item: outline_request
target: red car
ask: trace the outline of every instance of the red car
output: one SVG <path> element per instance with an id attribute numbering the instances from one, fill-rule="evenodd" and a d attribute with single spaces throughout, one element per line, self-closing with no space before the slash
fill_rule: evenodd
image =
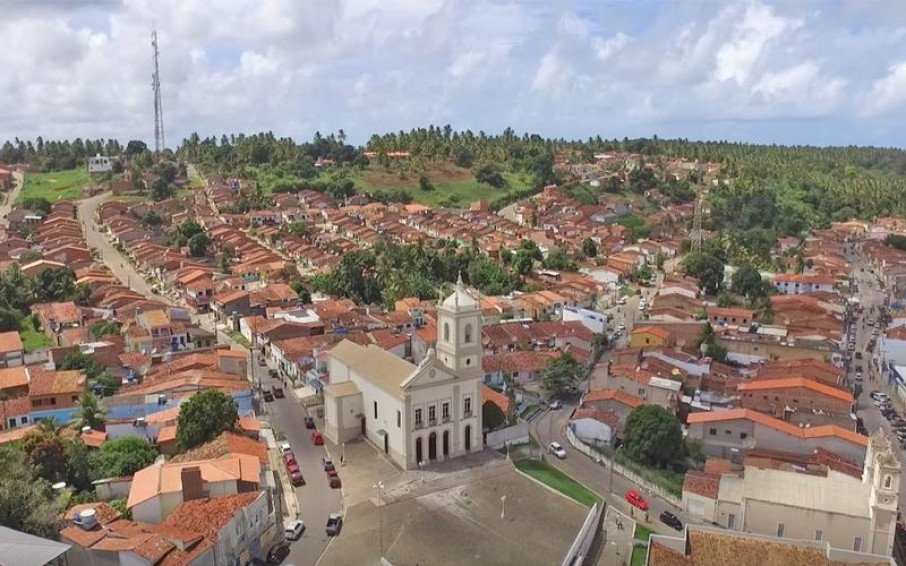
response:
<path id="1" fill-rule="evenodd" d="M 290 478 L 292 485 L 297 486 L 304 485 L 305 481 L 303 476 L 297 467 L 296 470 L 290 473 Z"/>
<path id="2" fill-rule="evenodd" d="M 342 485 L 337 471 L 335 469 L 327 471 L 328 482 L 331 488 L 340 488 Z"/>
<path id="3" fill-rule="evenodd" d="M 643 511 L 647 511 L 649 507 L 648 503 L 637 490 L 629 490 L 625 495 L 625 499 L 627 502 Z"/>
<path id="4" fill-rule="evenodd" d="M 297 463 L 295 458 L 293 452 L 286 452 L 283 456 L 285 464 L 288 465 Z"/>
<path id="5" fill-rule="evenodd" d="M 323 445 L 324 443 L 323 437 L 320 431 L 314 430 L 311 435 L 311 439 L 314 445 Z"/>

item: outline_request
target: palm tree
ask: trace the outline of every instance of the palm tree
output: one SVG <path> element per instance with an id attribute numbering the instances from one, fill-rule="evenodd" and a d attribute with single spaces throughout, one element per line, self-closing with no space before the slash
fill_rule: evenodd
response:
<path id="1" fill-rule="evenodd" d="M 89 391 L 81 394 L 77 402 L 79 406 L 79 411 L 74 415 L 73 426 L 78 429 L 88 426 L 94 430 L 98 430 L 103 427 L 106 418 L 107 410 L 103 405 L 101 399 L 93 392 Z"/>

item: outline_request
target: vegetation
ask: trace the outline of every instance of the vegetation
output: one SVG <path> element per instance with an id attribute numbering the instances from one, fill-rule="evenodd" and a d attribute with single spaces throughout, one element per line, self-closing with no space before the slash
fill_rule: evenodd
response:
<path id="1" fill-rule="evenodd" d="M 231 397 L 215 389 L 207 389 L 194 395 L 181 406 L 178 417 L 177 442 L 181 450 L 188 450 L 215 438 L 225 431 L 234 430 L 237 425 L 238 413 Z"/>
<path id="2" fill-rule="evenodd" d="M 529 459 L 516 461 L 515 466 L 524 473 L 557 491 L 588 507 L 601 503 L 602 499 L 592 491 L 571 477 L 547 463 Z"/>
<path id="3" fill-rule="evenodd" d="M 644 541 L 648 541 L 650 537 L 654 532 L 650 529 L 642 524 L 636 523 L 634 534 L 634 539 Z"/>
<path id="4" fill-rule="evenodd" d="M 56 533 L 56 517 L 61 510 L 54 505 L 50 482 L 39 477 L 24 451 L 14 445 L 0 446 L 0 523 L 7 527 L 38 536 L 53 538 Z"/>
<path id="5" fill-rule="evenodd" d="M 79 408 L 74 417 L 73 425 L 78 431 L 87 426 L 94 430 L 99 430 L 103 427 L 106 417 L 107 411 L 100 399 L 94 392 L 84 392 L 78 398 L 77 403 Z"/>
<path id="6" fill-rule="evenodd" d="M 681 471 L 684 469 L 686 453 L 681 426 L 675 415 L 657 405 L 644 405 L 633 410 L 626 420 L 622 449 L 623 453 L 630 459 L 644 465 L 659 468 L 670 468 Z"/>
<path id="7" fill-rule="evenodd" d="M 86 164 L 87 158 L 99 154 L 114 156 L 122 154 L 122 148 L 119 142 L 113 139 L 83 140 L 79 138 L 72 141 L 45 141 L 40 135 L 34 142 L 16 139 L 14 143 L 7 141 L 0 148 L 0 163 L 28 163 L 39 167 L 43 171 L 53 171 L 70 170 Z"/>
<path id="8" fill-rule="evenodd" d="M 76 286 L 74 274 L 70 268 L 48 269 L 31 276 L 25 274 L 15 264 L 0 273 L 0 331 L 21 330 L 26 324 L 25 320 L 29 315 L 29 307 L 36 303 L 54 302 L 72 300 L 80 304 L 86 304 L 89 289 L 84 286 Z M 37 330 L 33 323 L 32 329 Z"/>
<path id="9" fill-rule="evenodd" d="M 121 331 L 119 325 L 113 321 L 103 321 L 92 324 L 89 329 L 93 335 L 98 338 L 106 336 L 121 336 Z"/>
<path id="10" fill-rule="evenodd" d="M 51 202 L 61 198 L 80 198 L 83 194 L 83 188 L 93 183 L 86 167 L 80 167 L 75 169 L 45 173 L 26 173 L 23 186 L 17 200 L 22 205 L 27 201 L 34 203 L 34 199 L 44 199 Z"/>
<path id="11" fill-rule="evenodd" d="M 705 252 L 694 252 L 687 255 L 683 262 L 683 269 L 685 274 L 697 279 L 700 287 L 704 289 L 709 294 L 716 295 L 719 290 L 724 278 L 724 264 L 720 259 L 713 255 Z"/>
<path id="12" fill-rule="evenodd" d="M 38 319 L 33 315 L 24 317 L 20 321 L 19 335 L 22 341 L 25 352 L 28 353 L 51 347 L 52 343 L 46 334 L 38 328 Z"/>
<path id="13" fill-rule="evenodd" d="M 154 462 L 158 454 L 156 449 L 144 439 L 137 436 L 130 435 L 106 441 L 97 452 L 93 454 L 91 459 L 93 474 L 96 479 L 129 476 L 150 465 Z"/>
<path id="14" fill-rule="evenodd" d="M 561 355 L 548 361 L 542 369 L 539 376 L 540 382 L 545 389 L 552 392 L 557 395 L 565 393 L 569 390 L 577 386 L 580 380 L 584 377 L 585 371 L 581 364 L 577 361 L 568 353 L 562 353 Z"/>
<path id="15" fill-rule="evenodd" d="M 647 549 L 640 547 L 633 547 L 631 557 L 630 566 L 644 566 L 647 562 Z"/>

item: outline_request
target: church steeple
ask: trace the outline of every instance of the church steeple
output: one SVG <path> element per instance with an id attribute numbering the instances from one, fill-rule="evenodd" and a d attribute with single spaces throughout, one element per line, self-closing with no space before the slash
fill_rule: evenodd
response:
<path id="1" fill-rule="evenodd" d="M 452 294 L 447 297 L 438 307 L 438 325 L 437 358 L 458 377 L 465 378 L 483 377 L 483 371 L 481 367 L 482 352 L 481 339 L 481 313 L 479 301 L 469 292 L 464 283 L 460 272 Z"/>

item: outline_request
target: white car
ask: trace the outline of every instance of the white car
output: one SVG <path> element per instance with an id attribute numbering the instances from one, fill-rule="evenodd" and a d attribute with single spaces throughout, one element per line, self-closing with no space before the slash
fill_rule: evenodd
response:
<path id="1" fill-rule="evenodd" d="M 548 451 L 557 457 L 564 460 L 567 456 L 565 449 L 557 442 L 551 442 L 548 447 Z"/>
<path id="2" fill-rule="evenodd" d="M 862 374 L 861 372 L 857 372 L 855 375 L 855 379 L 857 382 L 862 381 Z"/>
<path id="3" fill-rule="evenodd" d="M 294 520 L 287 524 L 285 528 L 284 535 L 285 539 L 294 541 L 299 539 L 306 528 L 302 520 Z"/>
<path id="4" fill-rule="evenodd" d="M 625 296 L 623 296 L 619 298 L 617 302 L 618 305 L 625 305 L 627 302 L 627 300 Z"/>
<path id="5" fill-rule="evenodd" d="M 619 324 L 617 328 L 617 331 L 622 333 L 623 332 L 627 329 L 626 328 L 624 324 Z"/>
<path id="6" fill-rule="evenodd" d="M 287 452 L 291 452 L 291 445 L 287 442 L 280 442 L 278 446 L 281 452 L 281 454 L 286 454 Z"/>
<path id="7" fill-rule="evenodd" d="M 647 307 L 647 303 L 645 299 L 642 299 L 639 304 L 639 310 L 641 311 L 646 309 Z"/>
<path id="8" fill-rule="evenodd" d="M 550 403 L 549 408 L 552 410 L 557 410 L 561 408 L 562 408 L 562 402 L 559 400 L 555 400 Z"/>

